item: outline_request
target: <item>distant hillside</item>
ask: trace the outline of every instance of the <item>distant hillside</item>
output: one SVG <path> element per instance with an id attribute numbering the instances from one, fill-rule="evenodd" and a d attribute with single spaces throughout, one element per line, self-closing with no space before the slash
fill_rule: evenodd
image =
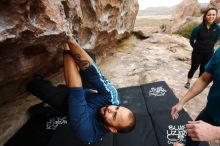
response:
<path id="1" fill-rule="evenodd" d="M 143 10 L 139 10 L 138 15 L 139 16 L 154 15 L 171 15 L 173 11 L 174 11 L 177 6 L 176 4 L 176 6 L 168 7 L 150 7 Z M 206 7 L 208 6 L 208 3 L 201 3 L 201 7 L 205 8 Z"/>
<path id="2" fill-rule="evenodd" d="M 173 10 L 175 10 L 176 6 L 172 6 L 174 7 L 150 7 L 143 10 L 139 10 L 138 15 L 138 16 L 151 15 L 168 15 L 172 14 Z"/>

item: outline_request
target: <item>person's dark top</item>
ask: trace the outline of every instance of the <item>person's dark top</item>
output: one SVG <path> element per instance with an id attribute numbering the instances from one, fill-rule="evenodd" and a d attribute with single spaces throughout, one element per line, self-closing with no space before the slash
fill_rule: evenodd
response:
<path id="1" fill-rule="evenodd" d="M 203 23 L 193 29 L 190 40 L 190 44 L 193 48 L 193 52 L 199 53 L 203 53 L 214 52 L 214 46 L 218 39 L 219 39 L 220 35 L 220 28 L 218 24 L 214 23 L 213 23 L 209 29 L 205 26 L 207 25 Z"/>
<path id="2" fill-rule="evenodd" d="M 89 90 L 81 88 L 70 88 L 69 103 L 69 112 L 70 122 L 77 137 L 86 143 L 91 143 L 96 141 L 103 137 L 108 132 L 103 126 L 99 119 L 98 114 L 99 109 L 103 106 L 108 105 L 119 105 L 120 101 L 119 100 L 118 93 L 114 86 L 103 76 L 95 63 L 93 63 L 87 70 L 83 71 L 88 81 L 90 81 L 98 92 L 98 93 L 93 92 Z"/>
<path id="3" fill-rule="evenodd" d="M 214 54 L 212 58 L 211 58 L 209 62 L 206 66 L 205 70 L 212 75 L 213 83 L 213 84 L 210 89 L 208 96 L 208 102 L 206 108 L 205 108 L 207 112 L 212 119 L 216 126 L 220 126 L 220 47 L 219 47 Z"/>

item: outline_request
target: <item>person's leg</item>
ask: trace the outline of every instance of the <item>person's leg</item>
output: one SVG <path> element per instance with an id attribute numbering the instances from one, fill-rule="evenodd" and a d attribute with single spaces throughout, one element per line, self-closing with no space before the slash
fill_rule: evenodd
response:
<path id="1" fill-rule="evenodd" d="M 50 81 L 38 78 L 34 78 L 33 80 L 28 83 L 27 87 L 27 91 L 34 95 L 35 96 L 40 99 L 44 102 L 50 105 L 55 109 L 65 114 L 67 113 L 68 109 L 68 103 L 69 89 L 68 87 L 64 85 L 60 85 L 56 87 L 53 85 L 52 84 Z M 81 80 L 77 67 L 75 63 L 70 55 L 64 55 L 64 74 L 65 80 L 68 86 L 75 86 L 77 87 L 82 85 Z M 70 82 L 71 79 L 71 84 Z"/>
<path id="2" fill-rule="evenodd" d="M 55 86 L 48 80 L 41 79 L 37 78 L 32 79 L 27 85 L 27 91 L 43 101 L 44 102 L 50 105 L 55 109 L 60 112 L 64 114 L 67 114 L 67 109 L 68 111 L 67 105 L 67 101 L 69 93 L 69 89 L 67 86 L 63 85 Z"/>
<path id="3" fill-rule="evenodd" d="M 200 54 L 196 53 L 192 53 L 191 63 L 191 67 L 188 73 L 188 77 L 190 80 L 193 76 L 195 72 L 198 68 L 201 62 L 201 58 Z"/>
<path id="4" fill-rule="evenodd" d="M 195 72 L 198 68 L 201 62 L 201 56 L 197 53 L 192 53 L 191 62 L 191 67 L 188 73 L 188 77 L 186 85 L 185 83 L 185 88 L 190 88 L 190 83 L 193 76 Z"/>
<path id="5" fill-rule="evenodd" d="M 208 63 L 211 58 L 213 54 L 214 53 L 203 53 L 201 59 L 200 71 L 199 76 L 200 76 L 204 73 L 205 69 L 205 65 Z"/>

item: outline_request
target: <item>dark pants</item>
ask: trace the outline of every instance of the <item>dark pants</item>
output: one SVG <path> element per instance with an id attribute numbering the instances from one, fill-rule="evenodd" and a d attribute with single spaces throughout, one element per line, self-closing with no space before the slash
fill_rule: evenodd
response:
<path id="1" fill-rule="evenodd" d="M 27 91 L 43 101 L 43 102 L 47 103 L 53 107 L 54 109 L 63 114 L 67 114 L 68 109 L 68 105 L 67 103 L 68 101 L 69 89 L 67 86 L 63 85 L 54 86 L 49 80 L 39 79 L 34 79 L 28 83 L 27 87 Z"/>
<path id="2" fill-rule="evenodd" d="M 50 105 L 56 110 L 62 114 L 64 114 L 66 115 L 68 111 L 68 105 L 69 89 L 70 88 L 65 85 L 61 85 L 56 86 L 51 83 L 51 81 L 43 79 L 35 78 L 34 78 L 28 83 L 27 87 L 27 91 L 43 101 L 44 102 Z M 82 78 L 83 86 L 85 88 L 93 89 L 93 85 L 90 82 L 86 80 L 86 79 L 82 72 L 81 74 Z"/>
<path id="3" fill-rule="evenodd" d="M 195 72 L 198 68 L 200 65 L 200 71 L 199 76 L 200 76 L 204 73 L 205 67 L 205 66 L 208 62 L 212 56 L 213 55 L 212 51 L 210 54 L 210 52 L 206 53 L 197 53 L 193 52 L 192 54 L 191 61 L 191 67 L 188 73 L 188 78 L 192 78 Z"/>
<path id="4" fill-rule="evenodd" d="M 198 116 L 197 115 L 196 121 L 199 120 L 201 120 L 208 123 L 212 125 L 216 125 L 217 126 L 211 119 L 207 113 L 206 112 L 204 108 L 203 111 L 202 110 Z M 186 146 L 199 146 L 200 142 L 196 141 L 192 141 L 190 137 L 187 136 L 186 139 Z"/>
<path id="5" fill-rule="evenodd" d="M 28 84 L 27 87 L 27 91 L 43 101 L 44 102 L 50 105 L 56 110 L 59 112 L 66 114 L 67 114 L 68 110 L 68 104 L 69 88 L 65 85 L 61 85 L 55 86 L 48 80 L 43 79 L 43 77 L 41 78 L 35 76 Z M 88 81 L 82 71 L 80 69 L 80 74 L 82 81 L 83 87 L 86 88 L 93 89 L 93 85 Z M 94 54 L 88 50 L 85 50 L 92 59 L 96 62 L 96 59 Z"/>

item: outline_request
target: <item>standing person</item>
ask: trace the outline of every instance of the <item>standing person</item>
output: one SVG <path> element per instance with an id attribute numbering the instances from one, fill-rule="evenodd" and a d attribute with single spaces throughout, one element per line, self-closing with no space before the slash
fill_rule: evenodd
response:
<path id="1" fill-rule="evenodd" d="M 81 140 L 86 143 L 92 143 L 100 139 L 109 132 L 116 133 L 126 133 L 131 131 L 134 129 L 136 121 L 133 112 L 127 108 L 120 106 L 120 102 L 116 88 L 104 77 L 98 67 L 89 55 L 78 45 L 74 39 L 72 39 L 64 45 L 64 76 L 69 92 L 68 94 L 53 94 L 51 90 L 50 91 L 52 85 L 45 85 L 44 80 L 31 81 L 28 86 L 28 91 L 47 103 L 51 105 L 56 109 L 61 109 L 61 111 L 67 111 L 62 109 L 68 108 L 68 115 L 70 123 L 76 136 Z M 86 80 L 91 82 L 95 90 L 89 90 L 82 87 L 82 80 L 78 70 L 79 67 Z M 52 89 L 62 92 L 61 87 Z M 68 104 L 61 103 L 66 101 Z M 66 105 L 69 107 L 62 107 Z M 53 96 L 50 95 L 55 95 L 55 99 Z M 47 87 L 50 90 L 46 90 Z"/>
<path id="2" fill-rule="evenodd" d="M 213 85 L 211 87 L 207 98 L 208 100 L 207 104 L 197 117 L 196 120 L 197 121 L 201 120 L 212 125 L 218 127 L 216 127 L 212 129 L 218 130 L 220 125 L 220 77 L 220 46 L 216 51 L 213 56 L 208 63 L 205 68 L 205 72 L 201 75 L 185 95 L 176 105 L 172 107 L 171 111 L 171 115 L 173 119 L 177 119 L 179 115 L 178 113 L 183 109 L 183 107 L 188 101 L 196 96 L 202 92 L 209 84 L 209 83 L 213 81 Z M 199 141 L 198 136 L 204 135 L 204 133 L 200 133 L 199 135 L 195 135 L 193 134 L 197 133 L 193 127 L 193 126 L 197 126 L 201 128 L 205 126 L 210 127 L 204 124 L 201 124 L 201 122 L 189 122 L 189 124 L 185 126 L 188 131 L 188 136 L 190 136 L 186 138 L 186 146 L 198 146 L 199 144 L 198 139 Z M 201 132 L 208 132 L 208 130 L 201 130 Z M 213 138 L 217 138 L 220 136 L 215 136 L 217 137 L 211 137 Z M 204 140 L 208 140 L 210 139 L 206 139 L 203 137 Z M 190 132 L 195 131 L 192 133 Z"/>
<path id="3" fill-rule="evenodd" d="M 205 65 L 206 65 L 213 54 L 214 50 L 214 46 L 220 36 L 220 29 L 219 25 L 215 22 L 217 17 L 217 9 L 215 8 L 210 8 L 206 10 L 203 16 L 203 22 L 199 25 L 193 29 L 190 40 L 190 45 L 191 45 L 193 49 L 191 59 L 191 67 L 188 73 L 188 78 L 187 82 L 184 86 L 188 89 L 190 88 L 190 83 L 193 76 L 195 72 L 198 68 L 200 65 L 200 71 L 199 76 L 201 76 L 203 74 Z"/>

